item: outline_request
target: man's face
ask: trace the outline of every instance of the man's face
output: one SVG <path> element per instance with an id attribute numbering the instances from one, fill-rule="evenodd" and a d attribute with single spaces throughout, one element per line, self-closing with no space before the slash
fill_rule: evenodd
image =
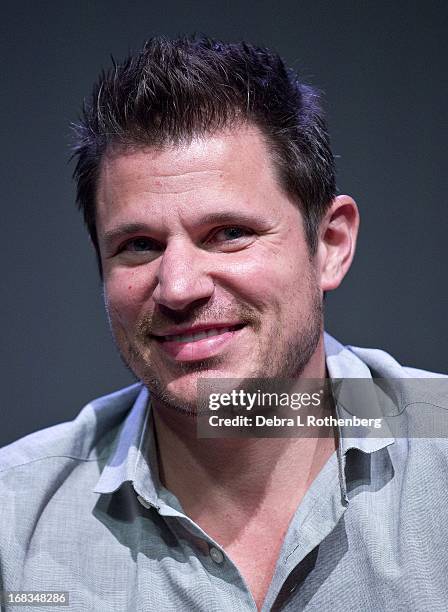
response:
<path id="1" fill-rule="evenodd" d="M 295 377 L 305 372 L 320 340 L 322 327 L 321 296 L 316 267 L 310 259 L 299 209 L 281 189 L 275 176 L 266 145 L 258 129 L 252 126 L 194 140 L 190 145 L 162 150 L 149 149 L 111 154 L 103 160 L 97 196 L 97 226 L 104 276 L 105 301 L 114 337 L 124 360 L 138 377 L 162 400 L 182 410 L 193 410 L 198 378 Z"/>

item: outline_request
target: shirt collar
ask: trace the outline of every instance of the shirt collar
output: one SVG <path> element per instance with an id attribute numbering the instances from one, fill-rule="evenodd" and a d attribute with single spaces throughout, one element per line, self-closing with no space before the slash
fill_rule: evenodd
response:
<path id="1" fill-rule="evenodd" d="M 339 443 L 341 453 L 345 455 L 349 449 L 354 448 L 366 453 L 371 453 L 386 447 L 395 442 L 384 416 L 384 410 L 381 405 L 377 388 L 374 383 L 371 372 L 368 366 L 348 348 L 339 343 L 335 338 L 325 332 L 324 337 L 327 369 L 329 376 L 332 380 L 336 379 L 342 383 L 338 387 L 336 406 L 336 416 L 343 418 L 349 418 L 355 415 L 361 416 L 357 406 L 358 402 L 364 406 L 368 405 L 368 416 L 372 418 L 382 418 L 380 430 L 370 427 L 340 427 Z M 358 384 L 350 379 L 361 379 Z"/>
<path id="2" fill-rule="evenodd" d="M 102 472 L 94 490 L 95 493 L 113 493 L 126 481 L 131 481 L 137 493 L 154 506 L 158 506 L 158 491 L 159 485 L 156 446 L 149 407 L 149 392 L 143 385 L 119 432 L 116 444 Z"/>

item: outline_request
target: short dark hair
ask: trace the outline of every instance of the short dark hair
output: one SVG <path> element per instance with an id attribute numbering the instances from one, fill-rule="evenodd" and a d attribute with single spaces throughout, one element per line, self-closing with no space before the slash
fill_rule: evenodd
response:
<path id="1" fill-rule="evenodd" d="M 301 82 L 295 70 L 286 68 L 280 56 L 268 49 L 254 46 L 245 42 L 227 43 L 196 35 L 174 39 L 155 37 L 147 41 L 141 50 L 120 63 L 114 62 L 110 69 L 101 73 L 89 100 L 84 103 L 80 122 L 74 126 L 75 134 L 74 156 L 77 160 L 74 175 L 77 185 L 77 201 L 96 250 L 101 274 L 101 264 L 95 218 L 95 198 L 101 159 L 111 147 L 147 146 L 161 148 L 187 142 L 193 138 L 244 123 L 252 123 L 260 129 L 268 144 L 281 186 L 297 203 L 303 214 L 307 241 L 311 255 L 316 252 L 318 226 L 336 193 L 334 158 L 331 151 L 326 124 L 317 90 Z"/>

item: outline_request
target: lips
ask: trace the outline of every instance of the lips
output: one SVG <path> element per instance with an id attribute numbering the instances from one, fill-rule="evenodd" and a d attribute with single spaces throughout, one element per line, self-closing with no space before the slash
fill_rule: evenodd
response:
<path id="1" fill-rule="evenodd" d="M 216 355 L 222 351 L 236 337 L 240 334 L 245 325 L 243 324 L 238 324 L 234 325 L 204 325 L 193 328 L 186 329 L 181 333 L 171 333 L 163 335 L 153 335 L 162 351 L 176 361 L 191 361 L 207 359 Z"/>
<path id="2" fill-rule="evenodd" d="M 181 334 L 173 334 L 158 336 L 157 339 L 162 342 L 182 342 L 180 343 L 192 342 L 230 332 L 242 327 L 242 325 L 232 325 L 234 326 L 220 327 L 213 327 L 205 329 L 200 329 L 196 328 L 196 330 L 187 331 Z"/>

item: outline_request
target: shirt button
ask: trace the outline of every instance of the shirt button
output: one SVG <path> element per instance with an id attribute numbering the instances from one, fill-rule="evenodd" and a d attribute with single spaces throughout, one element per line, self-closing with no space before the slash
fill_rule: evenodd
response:
<path id="1" fill-rule="evenodd" d="M 224 561 L 224 556 L 222 552 L 218 549 L 214 547 L 211 547 L 209 552 L 210 556 L 215 563 L 220 564 Z"/>
<path id="2" fill-rule="evenodd" d="M 137 495 L 137 498 L 141 505 L 147 509 L 149 509 L 151 506 L 144 498 L 139 495 Z"/>

